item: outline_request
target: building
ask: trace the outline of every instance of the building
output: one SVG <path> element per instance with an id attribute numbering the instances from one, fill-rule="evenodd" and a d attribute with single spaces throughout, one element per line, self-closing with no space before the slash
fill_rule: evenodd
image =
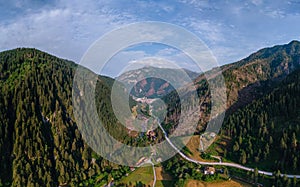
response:
<path id="1" fill-rule="evenodd" d="M 156 133 L 154 131 L 150 130 L 148 130 L 146 134 L 147 134 L 148 138 L 151 140 L 155 140 L 156 138 Z"/>
<path id="2" fill-rule="evenodd" d="M 215 168 L 213 167 L 205 167 L 204 172 L 205 175 L 214 175 L 215 173 Z"/>

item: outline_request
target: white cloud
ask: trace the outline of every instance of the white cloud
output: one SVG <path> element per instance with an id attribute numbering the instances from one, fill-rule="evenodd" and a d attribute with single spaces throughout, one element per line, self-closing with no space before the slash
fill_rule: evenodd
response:
<path id="1" fill-rule="evenodd" d="M 2 37 L 0 45 L 2 49 L 4 48 L 19 47 L 21 44 L 25 46 L 33 46 L 37 47 L 39 46 L 43 46 L 48 43 L 54 47 L 58 44 L 59 40 L 64 38 L 68 35 L 68 31 L 64 25 L 69 20 L 70 12 L 65 9 L 53 9 L 55 10 L 45 11 L 45 10 L 39 13 L 35 13 L 30 15 L 27 15 L 21 18 L 10 24 L 6 25 L 1 25 L 0 28 L 1 35 Z"/>
<path id="2" fill-rule="evenodd" d="M 164 58 L 154 57 L 147 57 L 142 59 L 130 61 L 129 63 L 129 67 L 133 69 L 139 68 L 145 66 L 149 66 L 161 68 L 180 68 L 175 62 L 168 60 Z"/>
<path id="3" fill-rule="evenodd" d="M 210 1 L 202 0 L 179 0 L 179 2 L 189 5 L 201 11 L 203 11 L 205 9 L 210 9 L 215 8 L 208 2 Z"/>
<path id="4" fill-rule="evenodd" d="M 133 20 L 131 16 L 127 14 L 119 14 L 111 9 L 91 1 L 84 3 L 81 1 L 74 1 L 70 2 L 66 1 L 61 1 L 54 7 L 47 7 L 38 12 L 29 11 L 21 17 L 16 18 L 13 22 L 0 25 L 0 50 L 2 50 L 19 47 L 33 47 L 53 53 L 61 57 L 79 61 L 85 50 L 97 39 L 106 32 L 110 30 Z"/>
<path id="5" fill-rule="evenodd" d="M 284 11 L 280 10 L 281 9 L 273 10 L 267 9 L 262 12 L 266 13 L 264 14 L 272 18 L 284 18 L 286 16 Z"/>
<path id="6" fill-rule="evenodd" d="M 180 51 L 170 47 L 166 47 L 153 54 L 148 52 L 147 49 L 141 50 L 128 50 L 122 51 L 118 53 L 112 58 L 109 61 L 106 65 L 101 74 L 110 75 L 115 77 L 126 70 L 127 71 L 132 69 L 136 69 L 141 68 L 145 66 L 150 66 L 164 68 L 182 68 L 189 69 L 196 72 L 200 72 L 201 70 L 187 55 Z"/>
<path id="7" fill-rule="evenodd" d="M 129 64 L 129 62 L 135 61 L 146 57 L 147 55 L 145 51 L 141 51 L 137 50 L 135 51 L 121 51 L 111 58 L 104 67 L 100 73 L 105 75 L 109 75 L 115 77 L 120 74 L 124 68 Z"/>
<path id="8" fill-rule="evenodd" d="M 185 19 L 184 19 L 182 23 L 183 26 L 189 28 L 190 28 L 195 32 L 196 32 L 199 37 L 203 40 L 212 43 L 222 42 L 225 41 L 225 38 L 222 32 L 223 28 L 222 29 L 222 24 L 214 22 L 210 20 L 206 20 L 198 19 L 194 17 L 189 17 Z"/>
<path id="9" fill-rule="evenodd" d="M 155 56 L 162 59 L 166 59 L 174 63 L 179 67 L 189 69 L 196 72 L 201 72 L 201 70 L 198 66 L 188 55 L 183 52 L 173 48 L 164 48 L 156 53 Z"/>
<path id="10" fill-rule="evenodd" d="M 263 0 L 251 0 L 251 1 L 254 5 L 258 5 L 257 6 L 262 4 L 263 2 Z"/>
<path id="11" fill-rule="evenodd" d="M 299 39 L 299 24 L 295 24 L 299 19 L 299 10 L 300 4 L 295 1 L 286 2 L 275 0 L 270 3 L 265 0 L 237 1 L 213 1 L 183 0 L 158 2 L 154 1 L 133 1 L 129 4 L 126 0 L 115 1 L 107 0 L 100 1 L 88 0 L 83 1 L 79 0 L 68 1 L 60 0 L 42 2 L 30 0 L 13 0 L 6 3 L 0 3 L 0 50 L 22 47 L 34 47 L 51 53 L 58 56 L 79 62 L 81 57 L 91 44 L 105 33 L 126 24 L 138 21 L 163 21 L 180 25 L 194 33 L 209 46 L 221 64 L 235 61 L 259 48 L 271 44 L 286 43 L 293 39 Z M 189 62 L 185 60 L 184 54 L 175 52 L 170 49 L 165 49 L 154 55 L 182 64 L 189 68 Z M 142 51 L 130 51 L 131 55 L 140 58 L 149 55 Z M 127 58 L 125 54 L 120 55 L 118 61 L 128 61 L 132 60 L 128 51 Z"/>

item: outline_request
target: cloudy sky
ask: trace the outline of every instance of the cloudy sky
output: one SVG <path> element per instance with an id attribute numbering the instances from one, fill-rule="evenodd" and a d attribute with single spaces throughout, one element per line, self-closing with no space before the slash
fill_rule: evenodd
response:
<path id="1" fill-rule="evenodd" d="M 0 0 L 0 51 L 20 47 L 34 47 L 60 57 L 69 59 L 78 63 L 88 48 L 100 37 L 111 30 L 127 24 L 142 21 L 159 21 L 171 23 L 181 26 L 197 35 L 211 49 L 219 64 L 224 64 L 234 62 L 263 47 L 287 43 L 292 40 L 300 40 L 300 1 L 262 0 L 243 1 L 229 0 L 204 1 L 200 0 L 166 0 L 162 1 L 136 0 L 103 0 L 97 1 L 87 0 L 83 1 L 79 0 L 14 0 L 8 1 Z M 155 45 L 146 45 L 132 48 L 122 51 L 111 60 L 115 62 L 126 61 L 154 56 L 161 58 L 167 57 L 174 61 L 189 61 L 180 52 L 172 48 Z M 107 67 L 107 74 L 116 75 L 117 73 L 111 67 Z M 193 69 L 193 66 L 183 64 L 186 68 Z"/>

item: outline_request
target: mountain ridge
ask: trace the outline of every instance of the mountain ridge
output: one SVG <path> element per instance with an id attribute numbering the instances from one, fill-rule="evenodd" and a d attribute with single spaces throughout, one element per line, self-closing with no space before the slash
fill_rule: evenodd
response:
<path id="1" fill-rule="evenodd" d="M 179 85 L 186 84 L 193 81 L 199 74 L 195 72 L 185 69 L 160 68 L 151 66 L 147 66 L 145 67 L 128 71 L 123 73 L 115 79 L 121 82 L 125 85 L 132 96 L 137 97 L 150 97 L 148 98 L 162 97 L 175 90 L 175 88 Z M 164 80 L 164 78 L 168 78 L 168 80 Z M 171 85 L 178 83 L 179 81 L 178 85 Z"/>
<path id="2" fill-rule="evenodd" d="M 56 186 L 67 183 L 71 186 L 75 186 L 88 180 L 94 180 L 98 173 L 106 173 L 100 181 L 108 183 L 112 177 L 117 180 L 129 170 L 125 167 L 117 166 L 98 156 L 86 145 L 79 132 L 72 114 L 72 88 L 73 78 L 77 64 L 73 62 L 57 58 L 47 53 L 33 49 L 20 48 L 0 53 L 0 84 L 1 88 L 0 99 L 0 162 L 5 164 L 0 164 L 0 184 L 8 186 Z M 234 65 L 226 65 L 221 67 L 227 85 L 228 109 L 241 100 L 246 102 L 236 106 L 230 113 L 235 113 L 252 102 L 269 93 L 284 80 L 291 73 L 299 69 L 300 55 L 300 43 L 295 40 L 286 45 L 259 50 L 257 54 L 238 62 Z M 115 80 L 99 76 L 99 84 L 100 88 L 97 93 L 101 96 L 97 101 L 99 105 L 108 107 L 105 113 L 101 114 L 103 119 L 108 117 L 111 119 L 106 121 L 108 130 L 128 143 L 138 144 L 135 139 L 126 137 L 125 129 L 119 128 L 117 121 L 113 118 L 109 98 L 110 88 Z M 207 115 L 201 119 L 197 134 L 201 131 L 209 116 L 210 97 L 207 83 L 204 79 L 204 75 L 200 75 L 194 81 L 197 85 L 198 92 L 205 106 L 203 112 Z M 163 97 L 171 108 L 167 119 L 169 123 L 175 120 L 169 131 L 176 127 L 177 114 L 175 109 L 178 98 L 172 96 L 172 91 Z"/>

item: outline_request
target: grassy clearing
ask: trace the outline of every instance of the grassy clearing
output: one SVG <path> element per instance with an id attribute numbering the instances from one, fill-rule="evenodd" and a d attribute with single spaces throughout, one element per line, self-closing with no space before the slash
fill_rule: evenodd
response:
<path id="1" fill-rule="evenodd" d="M 153 172 L 152 167 L 143 167 L 137 169 L 126 177 L 121 180 L 120 183 L 128 184 L 129 185 L 134 186 L 139 182 L 146 185 L 147 187 L 148 185 L 152 186 L 153 182 Z M 174 186 L 174 181 L 172 181 L 172 177 L 167 173 L 164 170 L 161 166 L 157 166 L 159 167 L 155 167 L 156 175 L 157 179 L 156 183 L 156 187 L 165 187 Z"/>
<path id="2" fill-rule="evenodd" d="M 200 139 L 199 135 L 196 135 L 192 136 L 186 145 L 186 146 L 191 153 L 192 154 L 188 154 L 189 157 L 195 160 L 202 161 L 217 161 L 219 160 L 211 159 L 205 159 L 201 157 L 201 154 L 199 150 L 199 145 Z M 217 137 L 214 143 L 209 147 L 207 151 L 204 151 L 207 153 L 211 155 L 218 156 L 223 156 L 224 152 L 223 150 L 225 150 L 227 145 L 228 145 L 229 140 L 225 137 L 219 138 L 221 137 Z M 183 137 L 182 139 L 184 143 L 185 142 L 187 138 L 185 137 Z"/>
<path id="3" fill-rule="evenodd" d="M 251 187 L 251 185 L 244 183 L 239 181 L 233 180 L 218 182 L 208 182 L 210 183 L 189 179 L 191 180 L 187 180 L 185 184 L 185 187 Z"/>
<path id="4" fill-rule="evenodd" d="M 200 140 L 198 135 L 193 135 L 195 136 L 192 136 L 186 145 L 186 146 L 189 150 L 192 153 L 187 155 L 189 156 L 189 157 L 195 160 L 201 161 L 205 161 L 201 158 L 199 150 L 199 142 Z M 184 137 L 182 138 L 184 143 L 185 142 L 187 141 L 186 139 L 188 138 Z"/>
<path id="5" fill-rule="evenodd" d="M 131 173 L 126 177 L 124 178 L 119 182 L 133 186 L 138 182 L 140 182 L 147 185 L 151 185 L 152 186 L 154 178 L 153 176 L 153 172 L 152 167 L 141 167 L 137 169 L 133 172 Z"/>
<path id="6" fill-rule="evenodd" d="M 229 144 L 231 139 L 229 137 L 223 136 L 217 136 L 216 139 L 213 144 L 209 147 L 207 151 L 209 154 L 223 156 L 224 154 L 224 150 L 228 149 Z"/>

